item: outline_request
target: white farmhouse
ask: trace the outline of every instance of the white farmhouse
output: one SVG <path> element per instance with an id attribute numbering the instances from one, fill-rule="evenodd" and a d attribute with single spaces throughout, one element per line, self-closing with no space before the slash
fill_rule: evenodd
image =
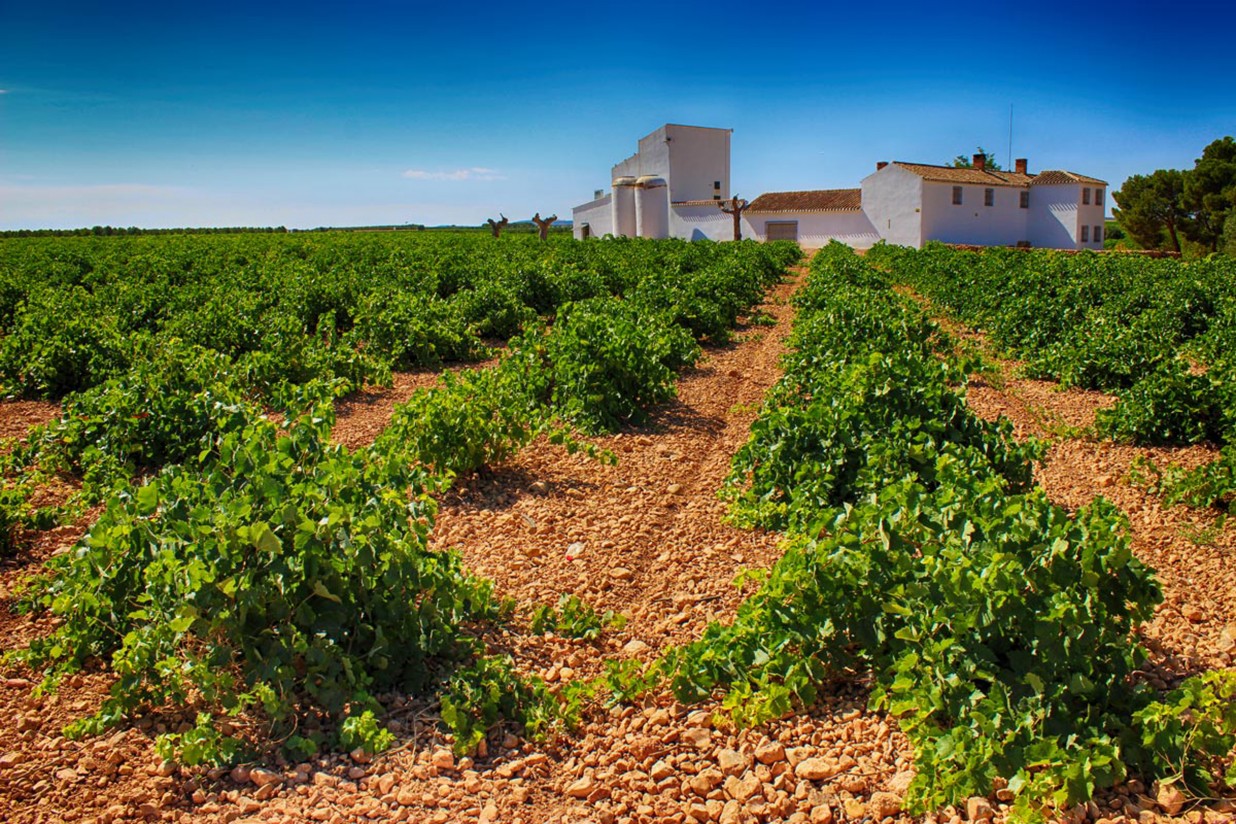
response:
<path id="1" fill-rule="evenodd" d="M 929 240 L 972 245 L 1013 245 L 1065 249 L 1102 249 L 1106 182 L 1067 171 L 1028 172 L 1026 159 L 1017 159 L 1014 171 L 988 170 L 983 155 L 975 155 L 973 169 L 901 162 L 879 163 L 875 172 L 861 180 L 861 188 L 768 193 L 754 199 L 742 219 L 742 235 L 760 240 L 791 239 L 813 248 L 835 240 L 865 249 L 880 241 L 919 248 Z M 639 141 L 639 152 L 611 168 L 612 192 L 597 191 L 594 200 L 573 209 L 575 237 L 615 236 L 727 240 L 733 238 L 733 219 L 720 209 L 730 197 L 730 130 L 667 124 Z"/>
<path id="2" fill-rule="evenodd" d="M 878 163 L 876 171 L 862 180 L 861 197 L 863 209 L 882 239 L 894 244 L 918 247 L 931 240 L 957 244 L 1021 246 L 1064 249 L 1102 249 L 1105 181 L 1069 172 L 1051 171 L 1029 174 L 1026 159 L 1017 159 L 1013 171 L 986 170 L 984 155 L 975 154 L 972 169 L 901 162 Z"/>

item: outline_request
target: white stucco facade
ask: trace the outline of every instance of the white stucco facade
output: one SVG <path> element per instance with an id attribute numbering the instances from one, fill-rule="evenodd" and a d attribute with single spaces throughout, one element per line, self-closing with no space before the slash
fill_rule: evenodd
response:
<path id="1" fill-rule="evenodd" d="M 1071 248 L 1076 246 L 1079 238 L 1079 221 L 1078 214 L 1080 199 L 1079 187 L 1060 185 L 1035 187 L 1032 197 L 1036 207 L 1029 217 L 1029 240 L 1033 246 L 1056 248 Z"/>
<path id="2" fill-rule="evenodd" d="M 921 247 L 923 242 L 922 221 L 922 203 L 924 183 L 920 177 L 899 167 L 887 166 L 862 180 L 861 185 L 863 209 L 880 238 L 891 244 L 915 247 Z"/>
<path id="3" fill-rule="evenodd" d="M 793 229 L 793 238 L 804 248 L 818 249 L 835 240 L 857 249 L 869 248 L 880 241 L 881 237 L 867 214 L 863 210 L 806 212 L 798 211 L 749 213 L 744 216 L 744 237 L 762 240 L 769 240 L 769 224 L 781 224 L 783 233 Z"/>
<path id="4" fill-rule="evenodd" d="M 615 234 L 613 223 L 613 195 L 609 194 L 594 200 L 589 203 L 573 208 L 574 231 L 575 236 L 579 239 Z"/>
<path id="5" fill-rule="evenodd" d="M 1099 250 L 1103 248 L 1104 212 L 1103 202 L 1106 186 L 1090 186 L 1071 183 L 1045 183 L 1032 186 L 1031 201 L 1033 208 L 1030 215 L 1029 238 L 1031 245 L 1038 247 Z"/>
<path id="6" fill-rule="evenodd" d="M 719 206 L 712 203 L 701 203 L 696 205 L 676 205 L 672 207 L 670 216 L 671 228 L 671 236 L 692 240 L 703 240 L 724 241 L 733 239 L 733 224 L 731 216 L 722 212 Z M 744 238 L 750 236 L 748 226 L 743 225 Z"/>
<path id="7" fill-rule="evenodd" d="M 1078 221 L 1079 233 L 1077 237 L 1078 248 L 1086 248 L 1098 250 L 1103 248 L 1103 233 L 1105 229 L 1104 202 L 1106 191 L 1106 185 L 1100 186 L 1082 186 L 1082 197 L 1078 211 Z M 1086 188 L 1090 190 L 1088 195 Z"/>
<path id="8" fill-rule="evenodd" d="M 1069 172 L 1053 171 L 1029 174 L 1025 159 L 1019 159 L 1014 170 L 988 170 L 977 154 L 972 169 L 900 162 L 882 163 L 854 189 L 769 193 L 756 198 L 742 220 L 743 237 L 762 240 L 787 236 L 812 249 L 836 240 L 861 249 L 881 242 L 918 247 L 930 241 L 970 245 L 1028 246 L 1067 249 L 1101 249 L 1106 182 Z M 667 124 L 638 141 L 638 152 L 611 167 L 611 191 L 573 209 L 575 238 L 619 236 L 721 240 L 733 239 L 733 220 L 719 208 L 731 198 L 731 130 Z"/>
<path id="9" fill-rule="evenodd" d="M 1026 217 L 1028 210 L 1020 208 L 1019 201 L 1022 187 L 963 185 L 956 187 L 952 184 L 924 182 L 922 188 L 923 238 L 948 243 L 978 245 L 1015 245 L 1028 242 Z M 955 188 L 961 188 L 961 201 L 959 205 L 953 202 Z"/>
<path id="10" fill-rule="evenodd" d="M 730 159 L 732 130 L 726 129 L 666 124 L 639 140 L 637 153 L 614 165 L 611 170 L 611 179 L 654 177 L 666 180 L 670 203 L 703 200 L 724 200 L 730 196 Z"/>

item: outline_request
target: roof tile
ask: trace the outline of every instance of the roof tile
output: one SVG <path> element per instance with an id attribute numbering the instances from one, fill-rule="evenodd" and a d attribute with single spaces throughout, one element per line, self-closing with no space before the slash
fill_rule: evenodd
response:
<path id="1" fill-rule="evenodd" d="M 990 186 L 1001 186 L 1024 187 L 1029 185 L 1035 176 L 1015 172 L 941 166 L 894 161 L 893 164 L 921 177 L 927 181 Z"/>
<path id="2" fill-rule="evenodd" d="M 833 189 L 804 191 L 764 193 L 751 202 L 749 212 L 803 212 L 826 211 L 856 211 L 861 209 L 861 189 Z"/>
<path id="3" fill-rule="evenodd" d="M 1032 185 L 1083 184 L 1106 186 L 1107 182 L 1099 179 L 1071 172 L 1059 170 L 1045 170 L 1034 176 Z"/>

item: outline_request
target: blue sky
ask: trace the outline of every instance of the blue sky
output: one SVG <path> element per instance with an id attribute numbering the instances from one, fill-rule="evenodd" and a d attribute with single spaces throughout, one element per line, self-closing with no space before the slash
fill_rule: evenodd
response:
<path id="1" fill-rule="evenodd" d="M 0 227 L 322 225 L 479 223 L 500 211 L 513 219 L 554 212 L 563 217 L 607 183 L 610 165 L 634 152 L 637 139 L 665 122 L 733 128 L 733 189 L 748 198 L 765 191 L 856 186 L 880 159 L 943 163 L 980 145 L 1008 161 L 1009 111 L 1013 106 L 1013 157 L 1029 157 L 1031 170 L 1060 167 L 1104 178 L 1116 189 L 1128 175 L 1165 167 L 1190 167 L 1208 141 L 1236 132 L 1236 74 L 1229 51 L 1236 12 L 1225 3 L 1183 1 L 1164 9 L 1131 4 L 1073 3 L 947 5 L 710 2 L 646 4 L 416 3 L 88 3 L 24 4 L 0 0 Z"/>

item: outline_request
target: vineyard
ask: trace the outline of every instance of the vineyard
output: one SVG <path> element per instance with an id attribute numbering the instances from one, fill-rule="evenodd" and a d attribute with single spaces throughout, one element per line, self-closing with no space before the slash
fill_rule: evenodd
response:
<path id="1" fill-rule="evenodd" d="M 1226 515 L 1236 493 L 1236 275 L 1230 262 L 878 247 L 864 257 L 830 246 L 795 275 L 797 246 L 428 235 L 271 235 L 5 239 L 0 246 L 0 381 L 10 395 L 0 505 L 6 645 L 4 703 L 18 734 L 0 755 L 0 802 L 21 811 L 14 820 L 356 820 L 830 821 L 947 815 L 983 818 L 1230 816 L 1236 787 L 1236 627 Z M 1067 449 L 1120 450 L 1125 469 L 1084 500 L 1061 500 L 1051 473 Z M 1186 513 L 1195 531 L 1147 551 L 1126 497 L 1158 513 Z M 1170 624 L 1189 588 L 1212 599 L 1187 639 Z M 1052 419 L 1052 405 L 1077 396 L 1093 401 L 1090 414 Z M 357 402 L 392 385 L 415 386 L 385 409 Z M 1156 569 L 1185 543 L 1184 571 Z M 356 424 L 367 435 L 341 444 L 337 429 Z"/>

